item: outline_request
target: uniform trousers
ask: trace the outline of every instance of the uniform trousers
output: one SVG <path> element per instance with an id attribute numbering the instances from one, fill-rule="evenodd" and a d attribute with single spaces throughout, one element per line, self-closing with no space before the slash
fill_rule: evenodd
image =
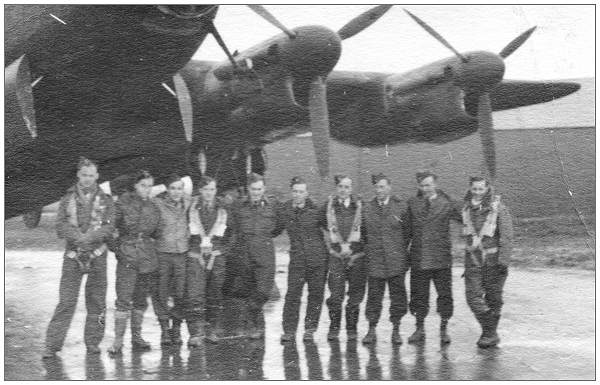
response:
<path id="1" fill-rule="evenodd" d="M 185 260 L 186 264 L 186 269 L 184 304 L 184 312 L 187 322 L 194 321 L 203 321 L 204 317 L 206 282 L 205 272 L 200 262 L 195 257 L 187 256 Z"/>
<path id="2" fill-rule="evenodd" d="M 341 316 L 342 306 L 346 292 L 346 282 L 348 282 L 348 300 L 346 306 L 346 329 L 350 331 L 356 331 L 360 308 L 360 304 L 364 298 L 367 276 L 367 266 L 365 257 L 360 257 L 351 265 L 341 259 L 336 257 L 330 258 L 329 267 L 328 285 L 330 292 L 330 297 L 326 300 L 329 311 L 330 321 L 330 329 L 335 330 L 339 330 L 341 322 Z"/>
<path id="3" fill-rule="evenodd" d="M 481 267 L 469 267 L 465 269 L 465 285 L 467 302 L 471 310 L 476 316 L 491 312 L 499 316 L 503 303 L 502 295 L 504 286 L 508 273 L 508 267 L 500 264 L 488 265 L 486 264 Z"/>
<path id="4" fill-rule="evenodd" d="M 443 319 L 449 319 L 453 314 L 452 279 L 452 273 L 451 268 L 444 268 L 440 269 L 411 269 L 410 292 L 410 311 L 418 319 L 424 319 L 427 315 L 429 311 L 430 282 L 433 281 L 437 294 L 437 311 Z"/>
<path id="5" fill-rule="evenodd" d="M 283 312 L 283 327 L 284 333 L 295 333 L 299 320 L 299 310 L 304 287 L 306 283 L 308 289 L 308 297 L 304 324 L 305 330 L 316 330 L 318 325 L 321 312 L 324 295 L 324 291 L 327 274 L 327 264 L 314 267 L 308 266 L 304 261 L 301 263 L 290 263 L 288 271 L 287 288 Z"/>
<path id="6" fill-rule="evenodd" d="M 158 254 L 159 258 L 159 296 L 162 308 L 167 310 L 172 318 L 180 320 L 184 319 L 184 302 L 186 275 L 186 262 L 187 252 L 181 253 L 166 253 L 162 252 Z M 173 297 L 174 306 L 169 309 L 169 297 Z"/>
<path id="7" fill-rule="evenodd" d="M 405 284 L 405 271 L 401 274 L 389 278 L 371 277 L 368 278 L 368 295 L 366 309 L 366 316 L 371 326 L 375 326 L 379 321 L 382 309 L 382 302 L 384 295 L 386 283 L 388 287 L 390 300 L 390 321 L 394 324 L 398 324 L 403 316 L 407 313 L 407 298 Z"/>
<path id="8" fill-rule="evenodd" d="M 46 337 L 46 346 L 53 351 L 59 351 L 62 347 L 75 312 L 82 279 L 84 275 L 75 259 L 64 257 L 59 291 L 59 302 L 55 309 L 53 316 L 48 326 Z M 84 330 L 84 341 L 87 346 L 97 346 L 103 339 L 105 328 L 105 307 L 107 283 L 106 266 L 106 252 L 92 260 L 85 287 L 85 296 L 87 313 Z"/>
<path id="9" fill-rule="evenodd" d="M 158 320 L 169 319 L 168 311 L 162 307 L 159 294 L 159 275 L 158 271 L 143 273 L 138 272 L 136 267 L 123 261 L 123 259 L 119 259 L 117 264 L 116 275 L 116 290 L 117 298 L 115 304 L 116 310 L 125 312 L 133 310 L 145 311 L 147 308 L 147 296 L 151 297 L 153 308 Z"/>

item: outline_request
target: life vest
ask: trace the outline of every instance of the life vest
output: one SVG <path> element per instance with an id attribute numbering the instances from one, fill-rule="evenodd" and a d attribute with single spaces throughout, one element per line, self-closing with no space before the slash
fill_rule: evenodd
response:
<path id="1" fill-rule="evenodd" d="M 199 211 L 194 203 L 192 211 L 190 209 L 190 222 L 189 226 L 191 235 L 200 235 L 201 239 L 201 247 L 208 247 L 212 246 L 212 237 L 223 237 L 227 226 L 227 212 L 224 208 L 220 207 L 217 208 L 217 217 L 212 227 L 208 233 L 206 233 L 204 226 L 201 221 Z"/>
<path id="2" fill-rule="evenodd" d="M 93 205 L 91 212 L 88 231 L 94 231 L 101 228 L 106 207 L 101 201 L 100 192 L 97 192 L 94 198 Z M 70 195 L 66 210 L 68 223 L 77 228 L 79 228 L 79 223 L 77 213 L 77 204 L 76 200 L 78 194 L 77 190 Z M 101 255 L 107 250 L 107 246 L 104 242 L 103 244 L 91 252 L 94 258 Z M 65 256 L 69 258 L 77 258 L 78 251 L 72 250 L 65 251 Z"/>
<path id="3" fill-rule="evenodd" d="M 484 236 L 493 237 L 496 231 L 497 224 L 498 210 L 500 202 L 500 195 L 494 195 L 491 202 L 490 207 L 491 208 L 487 215 L 484 223 L 479 232 L 476 231 L 471 218 L 469 205 L 465 205 L 462 211 L 463 229 L 463 236 L 471 236 L 472 240 L 472 245 L 467 244 L 467 250 L 472 253 L 476 250 L 480 251 L 482 255 L 482 259 L 484 260 L 488 254 L 494 254 L 498 252 L 498 247 L 484 248 L 482 241 Z"/>
<path id="4" fill-rule="evenodd" d="M 350 250 L 350 244 L 354 242 L 360 242 L 361 236 L 361 231 L 360 231 L 362 220 L 362 202 L 357 199 L 356 201 L 356 210 L 351 230 L 346 240 L 344 240 L 338 229 L 338 225 L 333 204 L 334 197 L 330 196 L 328 201 L 327 210 L 327 219 L 329 239 L 332 244 L 341 244 L 342 252 Z"/>

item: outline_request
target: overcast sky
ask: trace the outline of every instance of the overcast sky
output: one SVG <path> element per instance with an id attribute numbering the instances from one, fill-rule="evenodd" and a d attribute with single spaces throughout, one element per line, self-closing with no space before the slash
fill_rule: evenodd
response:
<path id="1" fill-rule="evenodd" d="M 514 38 L 532 26 L 537 25 L 538 29 L 522 47 L 507 59 L 506 79 L 538 80 L 543 79 L 561 79 L 594 76 L 594 5 L 574 6 L 566 5 L 550 5 L 448 6 L 444 5 L 432 6 L 413 5 L 406 7 L 438 31 L 459 51 L 484 50 L 497 53 Z M 378 21 L 360 34 L 343 42 L 342 54 L 336 70 L 376 71 L 400 73 L 451 55 L 449 51 L 429 35 L 403 12 L 403 6 L 396 5 Z M 239 5 L 225 5 L 220 7 L 215 24 L 232 52 L 236 49 L 241 51 L 280 32 L 246 7 Z M 372 6 L 361 5 L 268 5 L 267 8 L 289 28 L 305 25 L 318 24 L 337 30 L 354 17 Z M 225 55 L 210 35 L 193 58 L 204 60 L 225 60 Z"/>

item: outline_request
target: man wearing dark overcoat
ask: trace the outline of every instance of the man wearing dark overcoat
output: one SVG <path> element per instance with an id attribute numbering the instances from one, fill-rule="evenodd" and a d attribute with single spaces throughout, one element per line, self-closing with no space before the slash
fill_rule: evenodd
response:
<path id="1" fill-rule="evenodd" d="M 391 186 L 389 178 L 382 174 L 372 175 L 372 180 L 376 193 L 376 197 L 364 205 L 364 221 L 367 232 L 367 242 L 365 248 L 368 267 L 368 296 L 366 308 L 366 316 L 369 322 L 369 330 L 363 341 L 364 345 L 376 342 L 376 326 L 380 318 L 384 293 L 387 283 L 390 299 L 390 320 L 393 326 L 391 340 L 393 344 L 401 344 L 402 340 L 399 331 L 401 318 L 407 313 L 407 302 L 405 284 L 405 274 L 408 269 L 407 244 L 405 236 L 406 216 L 406 204 L 395 196 L 391 195 Z"/>
<path id="2" fill-rule="evenodd" d="M 437 187 L 437 176 L 430 172 L 418 172 L 416 176 L 418 188 L 418 194 L 408 200 L 408 217 L 407 236 L 410 241 L 409 255 L 411 263 L 410 298 L 410 311 L 416 318 L 416 330 L 408 339 L 408 343 L 416 343 L 425 340 L 424 322 L 429 310 L 429 300 L 430 282 L 433 281 L 438 295 L 437 302 L 437 312 L 441 315 L 440 334 L 440 340 L 442 344 L 450 343 L 450 338 L 447 332 L 447 324 L 453 313 L 452 282 L 452 262 L 450 232 L 450 219 L 461 221 L 460 206 L 449 196 Z"/>
<path id="3" fill-rule="evenodd" d="M 281 338 L 281 342 L 290 342 L 294 341 L 299 318 L 299 310 L 304 287 L 306 283 L 308 290 L 308 297 L 304 325 L 305 331 L 303 339 L 310 342 L 318 326 L 324 294 L 324 288 L 327 276 L 328 260 L 328 255 L 321 228 L 322 224 L 321 210 L 308 196 L 307 182 L 301 177 L 294 177 L 291 181 L 292 199 L 281 205 L 278 211 L 278 219 L 280 224 L 287 232 L 290 239 L 290 258 L 288 270 L 288 284 L 283 313 L 283 327 L 284 333 Z"/>
<path id="4" fill-rule="evenodd" d="M 275 202 L 265 196 L 265 182 L 263 176 L 256 174 L 250 174 L 248 178 L 248 197 L 236 202 L 232 207 L 232 224 L 236 240 L 225 281 L 234 286 L 243 286 L 224 289 L 226 295 L 231 296 L 234 291 L 236 296 L 240 296 L 240 291 L 244 291 L 247 298 L 248 311 L 247 320 L 249 337 L 253 339 L 259 339 L 264 336 L 265 326 L 263 307 L 269 298 L 274 283 L 275 267 L 275 252 L 272 238 L 280 234 L 282 230 L 278 227 Z"/>

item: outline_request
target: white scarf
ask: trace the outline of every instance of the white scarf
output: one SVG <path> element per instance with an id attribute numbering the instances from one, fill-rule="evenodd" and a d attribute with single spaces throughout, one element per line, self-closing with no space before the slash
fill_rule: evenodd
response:
<path id="1" fill-rule="evenodd" d="M 361 213 L 362 203 L 360 200 L 356 200 L 356 210 L 351 230 L 346 241 L 344 240 L 339 231 L 337 220 L 333 206 L 333 202 L 334 198 L 330 195 L 327 208 L 327 218 L 330 241 L 333 244 L 340 243 L 343 252 L 349 250 L 350 243 L 355 242 L 360 242 L 361 234 L 360 228 L 362 221 L 362 217 Z"/>
<path id="2" fill-rule="evenodd" d="M 478 234 L 475 229 L 470 214 L 470 206 L 466 204 L 462 211 L 463 227 L 463 236 L 472 236 L 472 244 L 467 246 L 470 252 L 479 249 L 482 253 L 483 258 L 487 254 L 491 254 L 497 252 L 497 248 L 485 249 L 483 247 L 482 240 L 484 236 L 493 237 L 495 233 L 497 225 L 498 208 L 500 201 L 500 195 L 494 195 L 491 204 L 490 203 L 491 208 L 482 227 Z"/>
<path id="3" fill-rule="evenodd" d="M 222 208 L 217 208 L 217 217 L 211 229 L 207 235 L 204 226 L 201 221 L 199 212 L 195 201 L 190 212 L 190 221 L 189 226 L 191 235 L 200 235 L 201 239 L 201 247 L 210 247 L 212 244 L 212 237 L 223 237 L 227 226 L 227 211 Z"/>

